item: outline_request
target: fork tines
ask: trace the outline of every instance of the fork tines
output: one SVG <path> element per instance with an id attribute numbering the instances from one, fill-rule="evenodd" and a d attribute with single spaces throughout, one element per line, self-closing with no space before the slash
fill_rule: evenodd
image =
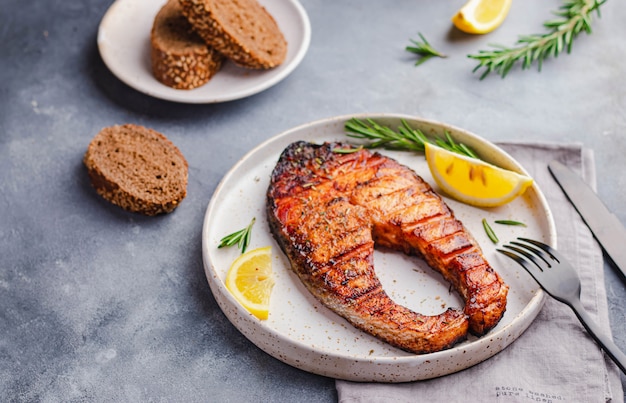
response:
<path id="1" fill-rule="evenodd" d="M 563 260 L 556 250 L 550 246 L 539 241 L 521 237 L 516 238 L 523 242 L 512 241 L 508 244 L 502 246 L 509 250 L 495 249 L 499 252 L 504 254 L 517 262 L 528 270 L 532 269 L 526 265 L 526 260 L 521 257 L 522 255 L 532 262 L 542 271 L 546 268 L 552 267 L 551 261 L 561 262 Z M 538 256 L 543 262 L 543 264 L 537 260 Z M 512 251 L 517 253 L 510 252 Z"/>
<path id="2" fill-rule="evenodd" d="M 626 374 L 626 356 L 613 342 L 610 337 L 605 336 L 602 330 L 594 323 L 592 318 L 585 310 L 580 300 L 581 284 L 576 269 L 553 248 L 541 242 L 525 238 L 518 238 L 518 241 L 513 241 L 497 251 L 513 259 L 525 269 L 549 295 L 572 308 L 587 331 L 601 347 L 621 369 Z"/>

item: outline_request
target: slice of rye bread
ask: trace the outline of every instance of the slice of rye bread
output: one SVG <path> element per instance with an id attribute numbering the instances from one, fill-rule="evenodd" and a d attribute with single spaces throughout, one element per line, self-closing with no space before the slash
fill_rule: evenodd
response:
<path id="1" fill-rule="evenodd" d="M 273 17 L 255 0 L 179 0 L 182 7 L 182 11 L 196 31 L 204 40 L 208 44 L 237 64 L 244 67 L 255 69 L 268 69 L 278 66 L 285 60 L 287 51 L 287 42 Z"/>
<path id="2" fill-rule="evenodd" d="M 169 0 L 156 15 L 151 32 L 151 60 L 153 74 L 157 80 L 166 85 L 178 89 L 191 89 L 199 87 L 208 82 L 215 73 L 221 68 L 224 58 L 219 52 L 207 46 L 200 36 L 194 30 L 183 14 L 178 0 Z"/>
<path id="3" fill-rule="evenodd" d="M 163 135 L 151 129 L 132 124 L 126 124 L 104 128 L 95 136 L 89 145 L 83 160 L 94 188 L 105 199 L 129 211 L 152 215 L 172 212 L 185 197 L 188 177 L 188 163 L 178 148 Z"/>

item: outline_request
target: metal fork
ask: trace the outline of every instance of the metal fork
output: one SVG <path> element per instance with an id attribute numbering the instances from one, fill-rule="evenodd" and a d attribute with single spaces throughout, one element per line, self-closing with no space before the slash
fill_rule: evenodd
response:
<path id="1" fill-rule="evenodd" d="M 581 283 L 577 273 L 573 266 L 553 248 L 541 242 L 525 238 L 516 238 L 523 242 L 512 241 L 503 247 L 507 249 L 497 249 L 497 251 L 513 259 L 532 275 L 532 276 L 547 293 L 557 300 L 569 306 L 574 312 L 584 327 L 597 343 L 626 375 L 626 355 L 614 344 L 612 340 L 603 333 L 583 307 L 580 299 Z"/>

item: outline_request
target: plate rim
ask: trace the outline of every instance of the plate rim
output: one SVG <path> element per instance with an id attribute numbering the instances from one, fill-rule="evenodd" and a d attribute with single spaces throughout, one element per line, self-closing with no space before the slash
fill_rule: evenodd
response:
<path id="1" fill-rule="evenodd" d="M 240 328 L 229 315 L 226 315 L 231 323 L 254 344 L 270 355 L 288 364 L 309 372 L 340 379 L 356 381 L 403 382 L 428 379 L 453 373 L 474 365 L 491 357 L 508 346 L 524 333 L 539 313 L 546 299 L 545 293 L 539 286 L 534 295 L 523 309 L 507 324 L 493 333 L 489 333 L 467 344 L 458 345 L 446 350 L 421 355 L 360 357 L 355 355 L 348 358 L 335 351 L 327 350 L 313 352 L 325 357 L 341 360 L 349 359 L 357 364 L 367 364 L 390 367 L 405 366 L 410 368 L 421 365 L 426 361 L 438 362 L 442 359 L 452 358 L 460 351 L 487 343 L 502 334 L 508 334 L 513 339 L 495 352 L 491 352 L 453 370 L 440 373 L 434 372 L 429 376 L 410 374 L 397 376 L 392 379 L 386 376 L 360 376 L 356 374 L 347 375 L 342 371 L 334 371 L 304 362 L 297 362 L 284 355 L 277 355 L 272 349 L 257 340 L 256 336 Z M 487 145 L 498 152 L 515 165 L 514 169 L 523 174 L 529 174 L 522 165 L 498 145 L 471 132 L 453 125 L 412 115 L 395 113 L 359 113 L 329 117 L 316 120 L 293 127 L 263 141 L 249 151 L 234 164 L 219 182 L 208 204 L 203 222 L 202 237 L 203 265 L 212 292 L 222 311 L 227 314 L 222 306 L 224 298 L 231 304 L 235 304 L 241 312 L 238 319 L 250 322 L 256 327 L 260 327 L 269 332 L 274 331 L 265 322 L 253 320 L 245 316 L 246 312 L 229 293 L 219 296 L 221 290 L 211 279 L 213 275 L 209 256 L 208 227 L 210 219 L 218 202 L 217 197 L 240 167 L 261 150 L 297 132 L 316 126 L 328 125 L 353 118 L 366 119 L 405 119 L 436 126 L 444 129 L 461 133 Z M 558 240 L 553 216 L 546 199 L 538 185 L 534 182 L 533 186 L 536 196 L 545 210 L 548 229 L 548 243 L 555 248 Z M 290 338 L 281 338 L 281 343 L 288 343 L 290 347 L 311 350 L 311 346 L 304 342 Z M 508 332 L 521 318 L 526 320 L 513 336 Z"/>
<path id="2" fill-rule="evenodd" d="M 194 97 L 189 97 L 190 91 L 202 90 L 203 86 L 190 90 L 181 90 L 168 87 L 154 79 L 154 87 L 141 85 L 131 79 L 124 69 L 111 54 L 106 38 L 106 32 L 108 28 L 118 15 L 118 9 L 124 3 L 140 3 L 144 4 L 148 1 L 158 2 L 164 4 L 168 0 L 115 0 L 106 11 L 99 24 L 97 35 L 97 45 L 101 58 L 111 73 L 128 86 L 142 93 L 155 98 L 174 102 L 190 104 L 209 104 L 227 102 L 245 98 L 262 92 L 279 83 L 291 74 L 300 64 L 304 58 L 310 45 L 311 37 L 311 24 L 306 10 L 298 0 L 279 0 L 283 7 L 292 7 L 298 17 L 300 30 L 302 37 L 292 58 L 282 65 L 277 67 L 283 69 L 277 74 L 271 75 L 273 70 L 267 70 L 269 78 L 251 87 L 224 95 L 210 93 L 204 96 Z M 258 0 L 263 4 L 268 0 Z M 146 33 L 149 40 L 149 28 Z"/>

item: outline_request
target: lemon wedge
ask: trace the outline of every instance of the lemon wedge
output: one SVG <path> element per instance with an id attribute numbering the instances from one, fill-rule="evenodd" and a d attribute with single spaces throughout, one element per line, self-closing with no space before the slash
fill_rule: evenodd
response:
<path id="1" fill-rule="evenodd" d="M 461 31 L 472 34 L 484 34 L 492 31 L 501 25 L 508 13 L 513 0 L 469 0 L 452 18 L 453 24 Z"/>
<path id="2" fill-rule="evenodd" d="M 271 247 L 267 246 L 249 251 L 239 256 L 232 264 L 226 276 L 226 287 L 243 307 L 259 319 L 264 320 L 268 318 L 269 314 L 269 306 L 270 298 L 274 283 L 272 268 Z"/>
<path id="3" fill-rule="evenodd" d="M 491 207 L 503 205 L 511 201 L 523 193 L 533 182 L 533 178 L 497 167 L 486 162 L 458 154 L 428 143 L 425 143 L 425 156 L 432 175 L 439 187 L 450 196 L 469 205 L 481 207 Z"/>

